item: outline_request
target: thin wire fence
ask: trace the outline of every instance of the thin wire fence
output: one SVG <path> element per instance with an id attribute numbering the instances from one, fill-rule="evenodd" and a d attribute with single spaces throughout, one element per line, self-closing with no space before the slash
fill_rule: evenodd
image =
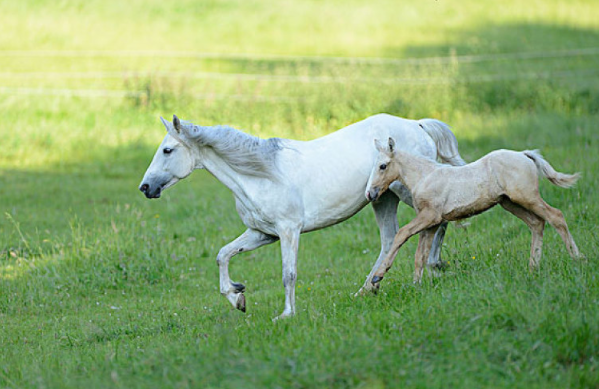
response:
<path id="1" fill-rule="evenodd" d="M 68 80 L 151 79 L 220 80 L 242 82 L 298 83 L 303 84 L 341 84 L 362 83 L 392 85 L 430 85 L 484 83 L 520 80 L 539 80 L 577 78 L 593 78 L 599 76 L 599 67 L 577 68 L 573 67 L 565 69 L 542 70 L 472 74 L 460 74 L 450 71 L 440 75 L 431 77 L 413 76 L 391 77 L 385 76 L 306 75 L 251 73 L 157 70 L 123 71 L 8 71 L 0 72 L 0 80 Z M 413 65 L 452 64 L 452 68 L 458 68 L 460 64 L 522 60 L 579 59 L 599 55 L 599 47 L 562 50 L 473 55 L 399 59 L 355 57 L 351 58 L 314 56 L 288 56 L 241 54 L 224 54 L 189 52 L 127 51 L 63 51 L 57 50 L 25 51 L 0 51 L 0 58 L 28 57 L 33 58 L 65 57 L 76 58 L 104 57 L 109 58 L 145 58 L 149 57 L 172 58 L 198 58 L 203 59 L 269 61 L 336 63 L 370 65 L 398 65 L 402 64 Z M 89 98 L 122 98 L 147 96 L 149 91 L 137 88 L 127 89 L 88 88 L 59 88 L 39 86 L 0 86 L 0 94 L 7 95 L 84 97 Z M 241 101 L 290 102 L 303 100 L 303 97 L 250 94 L 205 93 L 192 95 L 195 99 L 206 100 L 232 99 Z"/>

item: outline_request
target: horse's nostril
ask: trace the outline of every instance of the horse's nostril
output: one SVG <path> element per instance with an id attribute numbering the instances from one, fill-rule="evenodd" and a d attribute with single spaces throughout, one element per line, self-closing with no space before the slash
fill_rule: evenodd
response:
<path id="1" fill-rule="evenodd" d="M 143 192 L 143 193 L 147 193 L 148 189 L 149 189 L 149 185 L 147 184 L 142 184 L 139 188 L 139 190 Z"/>

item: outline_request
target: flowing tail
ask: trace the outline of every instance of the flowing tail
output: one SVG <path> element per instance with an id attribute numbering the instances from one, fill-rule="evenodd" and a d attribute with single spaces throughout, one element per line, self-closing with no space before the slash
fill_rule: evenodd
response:
<path id="1" fill-rule="evenodd" d="M 543 177 L 547 178 L 551 183 L 559 187 L 568 188 L 574 185 L 580 177 L 580 173 L 576 173 L 571 175 L 562 173 L 555 171 L 553 167 L 542 157 L 538 150 L 526 150 L 522 153 L 534 162 L 538 170 L 539 174 Z"/>
<path id="2" fill-rule="evenodd" d="M 418 121 L 419 125 L 434 141 L 437 147 L 437 154 L 440 160 L 444 163 L 456 166 L 466 165 L 466 162 L 461 157 L 458 150 L 458 141 L 448 125 L 436 119 L 422 119 Z"/>

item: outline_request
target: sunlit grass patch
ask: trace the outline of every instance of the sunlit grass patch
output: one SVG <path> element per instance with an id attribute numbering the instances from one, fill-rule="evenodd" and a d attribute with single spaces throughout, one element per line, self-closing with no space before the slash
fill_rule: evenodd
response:
<path id="1" fill-rule="evenodd" d="M 287 387 L 291 388 L 484 387 L 502 388 L 597 387 L 599 332 L 596 205 L 598 158 L 599 63 L 597 5 L 594 1 L 464 2 L 397 3 L 224 1 L 212 2 L 53 2 L 28 0 L 3 2 L 0 60 L 0 100 L 2 147 L 0 163 L 0 387 Z M 283 303 L 280 248 L 275 244 L 233 258 L 230 277 L 246 285 L 248 312 L 242 315 L 220 296 L 216 256 L 220 248 L 244 231 L 230 192 L 207 172 L 199 171 L 151 202 L 136 188 L 166 130 L 158 118 L 175 115 L 202 125 L 228 124 L 257 136 L 311 140 L 381 111 L 413 119 L 432 116 L 451 125 L 465 160 L 472 161 L 496 148 L 539 149 L 559 171 L 584 175 L 575 187 L 566 191 L 541 181 L 542 197 L 562 210 L 586 261 L 570 261 L 557 233 L 547 225 L 540 271 L 528 273 L 530 233 L 523 223 L 499 208 L 471 219 L 469 226 L 449 226 L 441 258 L 450 265 L 440 277 L 425 277 L 421 285 L 412 284 L 417 237 L 404 246 L 377 296 L 353 297 L 373 265 L 380 244 L 372 209 L 365 209 L 343 224 L 301 236 L 298 266 L 296 318 L 272 324 Z M 414 211 L 400 204 L 398 219 L 401 226 L 414 217 Z"/>

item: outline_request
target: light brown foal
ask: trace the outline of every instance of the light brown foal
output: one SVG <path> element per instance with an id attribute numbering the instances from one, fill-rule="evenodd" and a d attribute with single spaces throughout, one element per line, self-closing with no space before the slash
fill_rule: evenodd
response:
<path id="1" fill-rule="evenodd" d="M 579 179 L 579 174 L 570 175 L 556 172 L 546 160 L 536 151 L 524 151 L 496 150 L 472 163 L 462 166 L 442 165 L 400 150 L 396 150 L 394 140 L 390 138 L 387 146 L 375 140 L 379 155 L 368 182 L 366 196 L 371 201 L 376 201 L 392 182 L 399 179 L 412 193 L 414 208 L 418 215 L 410 222 L 399 230 L 394 239 L 391 249 L 372 278 L 373 285 L 379 283 L 391 266 L 400 248 L 411 236 L 422 232 L 416 255 L 414 281 L 420 282 L 425 260 L 430 249 L 430 239 L 442 221 L 453 221 L 467 218 L 485 211 L 498 204 L 511 213 L 525 222 L 532 232 L 532 239 L 529 266 L 531 270 L 537 267 L 541 257 L 544 226 L 546 221 L 557 230 L 572 258 L 580 257 L 579 251 L 570 233 L 561 211 L 548 205 L 539 194 L 538 176 L 547 178 L 553 184 L 562 187 L 570 187 Z"/>

